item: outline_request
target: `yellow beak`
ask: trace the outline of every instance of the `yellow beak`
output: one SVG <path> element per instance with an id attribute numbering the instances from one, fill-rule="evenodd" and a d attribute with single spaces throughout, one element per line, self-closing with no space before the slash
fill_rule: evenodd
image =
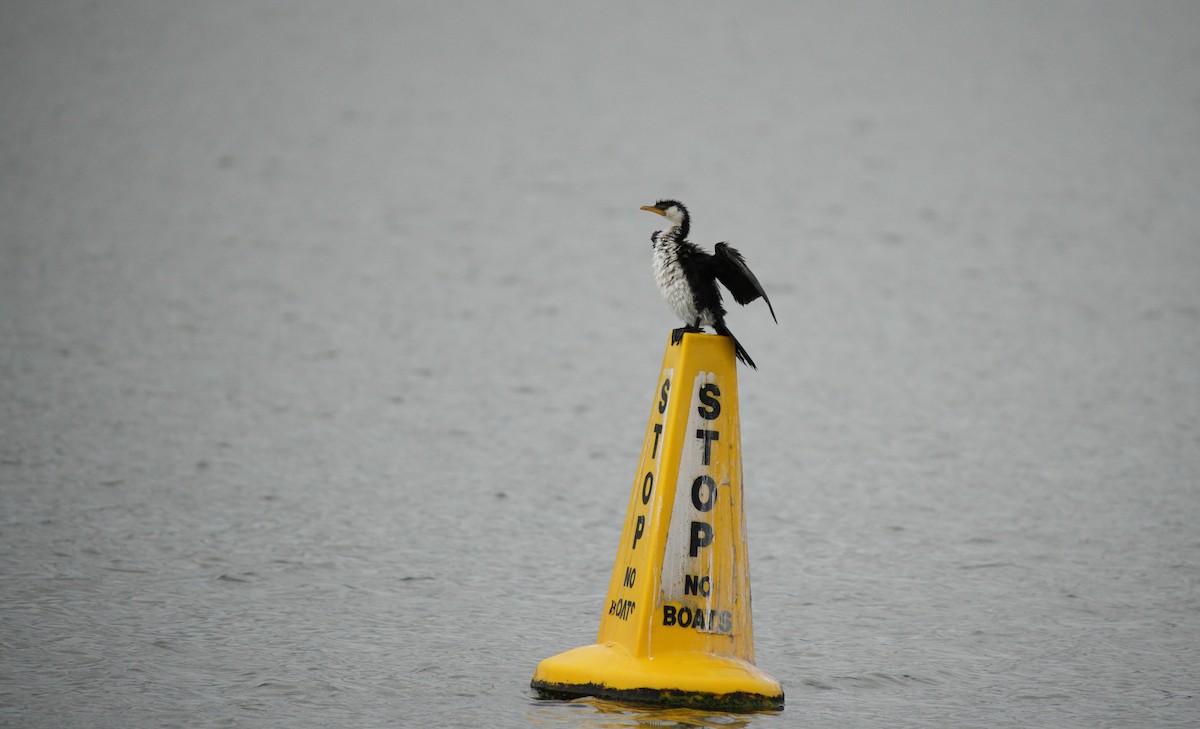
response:
<path id="1" fill-rule="evenodd" d="M 653 206 L 647 205 L 648 206 L 643 206 L 639 209 L 651 212 L 661 215 L 665 216 L 665 211 L 662 210 Z"/>

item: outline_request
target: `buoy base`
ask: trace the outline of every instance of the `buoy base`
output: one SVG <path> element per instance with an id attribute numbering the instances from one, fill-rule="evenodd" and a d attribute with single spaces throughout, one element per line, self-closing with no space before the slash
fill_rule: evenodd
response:
<path id="1" fill-rule="evenodd" d="M 541 696 L 548 698 L 575 698 L 583 696 L 702 709 L 742 712 L 783 709 L 784 693 L 779 683 L 750 663 L 712 654 L 692 652 L 673 653 L 647 658 L 636 658 L 617 645 L 595 644 L 574 649 L 543 660 L 537 667 L 531 685 Z"/>

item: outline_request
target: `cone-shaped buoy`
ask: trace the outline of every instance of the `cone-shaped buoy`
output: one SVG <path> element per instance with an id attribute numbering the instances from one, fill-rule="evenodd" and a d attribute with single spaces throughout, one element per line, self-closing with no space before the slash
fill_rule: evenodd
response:
<path id="1" fill-rule="evenodd" d="M 668 344 L 656 389 L 644 443 L 595 644 L 577 648 L 543 660 L 535 671 L 531 686 L 542 696 L 556 698 L 586 696 L 739 711 L 783 708 L 784 696 L 781 685 L 754 665 L 748 555 L 745 537 L 737 380 L 732 339 L 715 335 L 686 333 L 678 345 Z"/>

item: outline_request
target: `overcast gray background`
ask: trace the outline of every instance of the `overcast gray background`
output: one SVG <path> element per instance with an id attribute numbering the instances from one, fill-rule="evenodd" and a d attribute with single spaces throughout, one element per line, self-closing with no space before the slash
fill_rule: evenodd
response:
<path id="1" fill-rule="evenodd" d="M 1196 726 L 1200 629 L 1200 7 L 1195 2 L 777 2 L 731 3 L 77 2 L 8 0 L 0 9 L 0 723 L 15 726 L 628 726 L 673 720 L 684 726 Z M 671 316 L 652 285 L 648 241 L 659 220 L 637 208 L 669 195 L 691 205 L 695 241 L 739 246 L 771 295 L 780 325 L 758 304 L 731 313 L 730 325 L 761 367 L 741 374 L 741 408 L 758 664 L 785 685 L 787 710 L 753 717 L 654 713 L 597 702 L 536 702 L 527 686 L 538 659 L 593 640 Z"/>

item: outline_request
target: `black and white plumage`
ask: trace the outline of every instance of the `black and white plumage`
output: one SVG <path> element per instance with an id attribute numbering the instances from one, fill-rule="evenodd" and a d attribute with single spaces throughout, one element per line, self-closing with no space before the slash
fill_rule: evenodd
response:
<path id="1" fill-rule="evenodd" d="M 690 216 L 685 206 L 678 201 L 667 199 L 640 208 L 664 216 L 672 224 L 668 229 L 655 232 L 651 237 L 654 275 L 661 293 L 672 311 L 683 320 L 685 327 L 674 331 L 672 341 L 677 344 L 685 331 L 702 331 L 703 326 L 712 326 L 716 333 L 733 339 L 736 356 L 743 363 L 756 369 L 755 363 L 725 325 L 725 312 L 717 282 L 722 283 L 740 305 L 745 305 L 761 297 L 767 303 L 773 319 L 777 320 L 767 294 L 738 251 L 724 242 L 717 243 L 711 255 L 686 239 L 690 231 Z"/>

